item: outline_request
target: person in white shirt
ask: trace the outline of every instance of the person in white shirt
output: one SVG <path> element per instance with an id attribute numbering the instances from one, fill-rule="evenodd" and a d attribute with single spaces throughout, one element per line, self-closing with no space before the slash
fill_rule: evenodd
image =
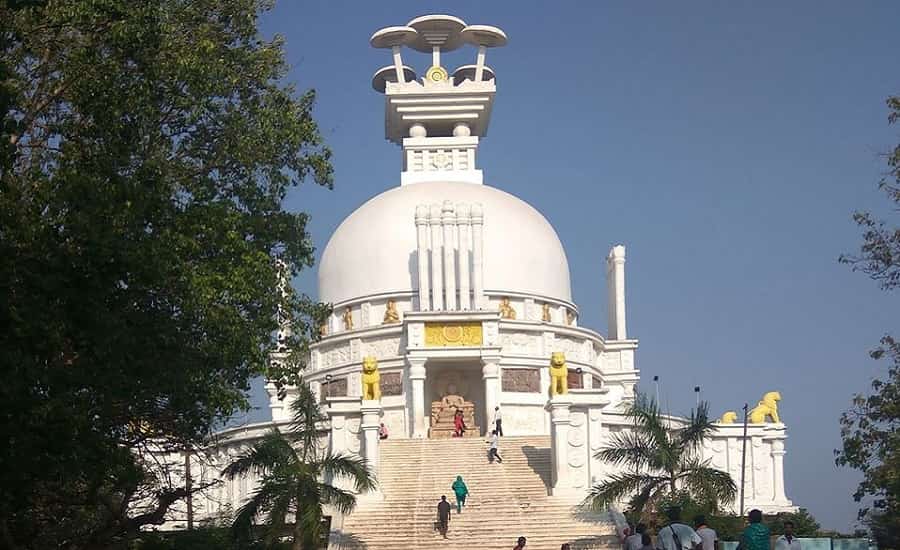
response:
<path id="1" fill-rule="evenodd" d="M 502 458 L 499 454 L 498 447 L 499 442 L 498 437 L 496 430 L 492 432 L 490 437 L 488 440 L 490 446 L 488 458 L 492 464 L 495 458 L 499 463 L 503 462 Z"/>
<path id="2" fill-rule="evenodd" d="M 646 529 L 646 525 L 643 523 L 638 523 L 635 529 L 635 533 L 627 537 L 625 540 L 624 546 L 625 550 L 640 550 L 643 545 L 642 540 L 642 536 Z"/>
<path id="3" fill-rule="evenodd" d="M 775 543 L 775 550 L 801 550 L 801 543 L 793 534 L 794 525 L 792 521 L 788 520 L 783 523 L 784 530 L 784 534 L 779 537 L 778 538 Z"/>
<path id="4" fill-rule="evenodd" d="M 503 436 L 502 425 L 502 415 L 499 406 L 495 406 L 494 421 L 495 426 L 494 429 L 497 433 L 498 436 Z"/>
<path id="5" fill-rule="evenodd" d="M 699 550 L 718 550 L 718 540 L 716 531 L 707 526 L 706 523 L 705 516 L 701 515 L 696 516 L 694 521 L 696 533 L 702 540 L 702 548 Z"/>
<path id="6" fill-rule="evenodd" d="M 681 509 L 677 507 L 672 507 L 667 512 L 667 516 L 669 520 L 669 524 L 660 528 L 657 537 L 657 547 L 661 550 L 693 550 L 695 547 L 703 542 L 699 535 L 689 526 L 680 522 Z"/>

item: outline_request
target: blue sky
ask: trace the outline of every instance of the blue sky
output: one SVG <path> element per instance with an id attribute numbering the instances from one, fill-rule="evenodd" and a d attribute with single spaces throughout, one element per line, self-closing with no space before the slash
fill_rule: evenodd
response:
<path id="1" fill-rule="evenodd" d="M 655 374 L 661 378 L 663 400 L 673 412 L 686 413 L 694 403 L 693 387 L 700 384 L 714 414 L 754 402 L 773 388 L 782 392 L 781 413 L 789 428 L 786 463 L 787 495 L 831 528 L 849 529 L 857 507 L 850 497 L 857 476 L 834 466 L 833 451 L 840 443 L 838 418 L 855 392 L 866 391 L 872 378 L 887 371 L 866 356 L 882 334 L 896 329 L 896 296 L 886 295 L 864 277 L 837 263 L 838 254 L 855 251 L 860 237 L 850 217 L 854 209 L 887 210 L 876 186 L 885 165 L 879 155 L 897 143 L 898 131 L 887 126 L 884 98 L 900 92 L 898 65 L 900 2 L 612 2 L 281 2 L 262 21 L 264 35 L 282 34 L 292 69 L 288 81 L 319 92 L 316 116 L 335 155 L 336 185 L 333 192 L 304 185 L 290 196 L 287 207 L 312 213 L 311 233 L 320 253 L 338 223 L 365 200 L 399 183 L 400 150 L 383 139 L 383 98 L 369 87 L 371 73 L 390 62 L 388 53 L 368 47 L 370 33 L 424 13 L 452 13 L 469 22 L 497 25 L 509 35 L 509 46 L 488 52 L 487 63 L 497 71 L 498 91 L 490 131 L 478 154 L 486 182 L 519 196 L 539 209 L 555 226 L 566 249 L 582 324 L 607 332 L 603 258 L 612 244 L 625 243 L 629 334 L 641 339 L 636 361 L 648 392 Z M 449 68 L 474 61 L 474 50 L 468 49 L 444 57 Z M 313 270 L 297 278 L 297 287 L 315 296 L 315 276 Z M 409 53 L 403 60 L 422 74 L 430 59 Z M 257 383 L 255 403 L 265 408 Z"/>

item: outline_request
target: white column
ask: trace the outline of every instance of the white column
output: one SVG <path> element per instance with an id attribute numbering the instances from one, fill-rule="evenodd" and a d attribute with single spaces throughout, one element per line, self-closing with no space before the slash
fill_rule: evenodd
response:
<path id="1" fill-rule="evenodd" d="M 772 447 L 772 451 L 774 487 L 774 501 L 778 503 L 784 503 L 788 501 L 785 493 L 784 478 L 783 460 L 786 453 L 784 449 L 784 439 L 775 439 L 771 441 Z"/>
<path id="2" fill-rule="evenodd" d="M 609 339 L 614 340 L 623 340 L 627 338 L 625 300 L 625 276 L 624 272 L 625 258 L 625 247 L 620 244 L 612 248 L 607 258 L 609 325 Z"/>
<path id="3" fill-rule="evenodd" d="M 431 240 L 432 310 L 440 311 L 444 310 L 442 272 L 442 253 L 441 218 L 441 207 L 438 205 L 432 205 L 430 209 L 429 221 L 431 229 Z"/>
<path id="4" fill-rule="evenodd" d="M 443 202 L 442 213 L 443 241 L 444 275 L 445 299 L 445 306 L 447 311 L 455 311 L 457 302 L 456 295 L 456 269 L 454 239 L 454 230 L 456 223 L 456 216 L 454 204 L 448 200 Z"/>
<path id="5" fill-rule="evenodd" d="M 273 382 L 266 382 L 265 389 L 269 397 L 271 415 L 273 422 L 276 422 L 287 419 L 287 415 L 285 409 L 285 400 L 279 399 L 277 387 Z"/>
<path id="6" fill-rule="evenodd" d="M 422 358 L 407 358 L 408 368 L 408 375 L 412 397 L 411 401 L 412 435 L 413 438 L 425 438 L 427 435 L 427 427 L 425 424 L 425 410 L 424 387 L 426 376 L 426 372 L 425 365 L 426 359 Z"/>
<path id="7" fill-rule="evenodd" d="M 415 220 L 417 232 L 417 252 L 418 274 L 418 289 L 419 311 L 427 311 L 431 309 L 431 302 L 429 293 L 428 244 L 428 205 L 420 205 L 416 207 Z"/>
<path id="8" fill-rule="evenodd" d="M 473 301 L 474 309 L 482 309 L 486 306 L 484 293 L 483 270 L 483 210 L 482 205 L 477 203 L 472 205 L 471 215 L 472 229 L 473 263 L 472 267 L 473 271 Z"/>
<path id="9" fill-rule="evenodd" d="M 395 70 L 396 74 L 397 82 L 401 84 L 405 83 L 405 77 L 401 58 L 401 54 L 399 45 L 393 45 L 392 48 L 392 53 Z"/>
<path id="10" fill-rule="evenodd" d="M 551 484 L 551 494 L 556 495 L 572 491 L 567 458 L 568 434 L 570 423 L 570 410 L 571 402 L 566 395 L 557 395 L 550 400 L 549 405 L 551 421 L 551 473 L 552 477 Z"/>
<path id="11" fill-rule="evenodd" d="M 471 248 L 469 235 L 470 213 L 469 205 L 459 204 L 457 208 L 458 246 L 459 268 L 459 309 L 466 311 L 471 309 L 470 294 L 470 278 L 469 253 Z"/>
<path id="12" fill-rule="evenodd" d="M 381 402 L 372 400 L 368 401 L 364 400 L 361 407 L 362 419 L 361 426 L 364 436 L 364 446 L 363 451 L 369 471 L 377 478 L 379 471 L 379 438 L 378 433 L 382 409 Z"/>
<path id="13" fill-rule="evenodd" d="M 480 44 L 478 51 L 476 60 L 476 64 L 475 81 L 480 82 L 483 76 L 483 69 L 485 64 L 486 50 L 486 46 Z"/>
<path id="14" fill-rule="evenodd" d="M 491 423 L 494 417 L 494 410 L 499 401 L 500 393 L 500 369 L 499 364 L 500 360 L 500 356 L 488 356 L 482 357 L 483 365 L 482 372 L 483 376 L 485 400 L 485 414 L 486 432 L 489 434 L 493 427 Z"/>

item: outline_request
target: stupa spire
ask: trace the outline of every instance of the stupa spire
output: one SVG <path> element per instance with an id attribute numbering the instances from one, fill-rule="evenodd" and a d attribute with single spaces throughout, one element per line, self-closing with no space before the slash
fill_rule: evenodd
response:
<path id="1" fill-rule="evenodd" d="M 481 184 L 483 180 L 481 170 L 476 168 L 475 159 L 479 138 L 486 136 L 496 87 L 495 73 L 485 63 L 487 48 L 504 46 L 508 39 L 500 28 L 484 25 L 468 25 L 459 18 L 447 15 L 425 15 L 412 20 L 404 26 L 394 26 L 381 29 L 372 35 L 370 42 L 373 47 L 391 49 L 394 63 L 378 70 L 372 78 L 372 87 L 385 95 L 385 137 L 403 148 L 403 167 L 401 175 L 401 185 L 431 181 L 457 181 Z M 455 50 L 466 44 L 477 47 L 475 64 L 458 67 L 451 75 L 441 64 L 441 53 Z M 402 63 L 401 47 L 431 54 L 431 65 L 420 80 L 412 68 Z"/>

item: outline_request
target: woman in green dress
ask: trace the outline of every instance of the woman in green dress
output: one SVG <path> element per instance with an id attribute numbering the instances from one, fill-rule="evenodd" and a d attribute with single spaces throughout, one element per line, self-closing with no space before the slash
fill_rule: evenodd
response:
<path id="1" fill-rule="evenodd" d="M 461 509 L 465 502 L 467 496 L 469 492 L 467 486 L 463 480 L 462 476 L 457 476 L 456 480 L 452 483 L 452 490 L 454 491 L 456 498 L 457 508 L 458 514 L 461 513 Z"/>

